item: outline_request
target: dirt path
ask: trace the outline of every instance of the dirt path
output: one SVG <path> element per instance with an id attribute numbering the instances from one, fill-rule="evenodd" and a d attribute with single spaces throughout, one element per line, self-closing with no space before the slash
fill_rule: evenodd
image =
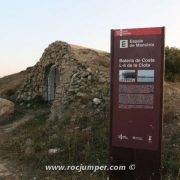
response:
<path id="1" fill-rule="evenodd" d="M 2 180 L 6 179 L 9 180 L 13 179 L 11 180 L 21 179 L 21 174 L 17 169 L 14 164 L 12 164 L 6 157 L 2 157 L 1 153 L 0 155 L 0 180 L 2 179 Z M 18 120 L 10 124 L 0 126 L 0 144 L 4 142 L 8 137 L 10 132 L 11 132 L 20 126 L 24 124 L 28 121 L 34 118 L 33 114 L 26 114 L 25 116 Z M 1 147 L 0 149 L 0 154 L 1 152 Z"/>
<path id="2" fill-rule="evenodd" d="M 13 123 L 2 126 L 0 126 L 0 132 L 8 133 L 11 132 L 20 126 L 24 124 L 28 121 L 32 119 L 33 119 L 34 115 L 32 114 L 28 114 L 26 115 L 22 118 L 17 121 L 13 122 Z"/>
<path id="3" fill-rule="evenodd" d="M 7 180 L 15 179 L 15 180 L 17 179 L 16 174 L 14 169 L 13 171 L 13 167 L 9 161 L 10 160 L 8 160 L 0 154 L 0 180 L 2 179 L 2 180 L 6 179 L 4 180 L 8 179 Z M 8 134 L 4 132 L 0 131 L 0 143 L 4 143 L 3 142 L 7 137 L 8 139 Z M 1 150 L 0 148 L 0 152 L 1 154 Z"/>
<path id="4" fill-rule="evenodd" d="M 0 159 L 0 180 L 1 178 L 8 179 L 17 179 L 17 175 L 11 170 L 10 169 L 8 164 L 6 163 L 8 162 L 2 162 L 4 161 Z"/>

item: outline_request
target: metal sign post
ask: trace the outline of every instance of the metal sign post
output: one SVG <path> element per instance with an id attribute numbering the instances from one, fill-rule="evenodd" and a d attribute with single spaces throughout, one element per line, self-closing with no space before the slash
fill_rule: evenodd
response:
<path id="1" fill-rule="evenodd" d="M 126 171 L 112 171 L 110 174 L 110 179 L 131 179 L 129 180 L 138 179 L 153 179 L 158 180 L 160 179 L 161 161 L 161 148 L 162 126 L 163 93 L 164 52 L 164 27 L 157 27 L 153 28 L 124 29 L 112 30 L 111 33 L 111 125 L 110 148 L 110 165 L 126 165 Z M 134 171 L 130 167 L 133 163 L 135 167 Z"/>

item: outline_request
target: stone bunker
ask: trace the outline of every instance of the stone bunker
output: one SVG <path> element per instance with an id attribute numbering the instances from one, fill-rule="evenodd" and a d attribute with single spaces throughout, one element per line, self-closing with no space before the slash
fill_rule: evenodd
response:
<path id="1" fill-rule="evenodd" d="M 61 112 L 63 108 L 77 96 L 81 94 L 85 94 L 89 96 L 94 95 L 94 98 L 98 98 L 96 94 L 99 93 L 96 87 L 95 81 L 100 85 L 105 82 L 109 82 L 109 54 L 104 52 L 89 49 L 67 44 L 66 42 L 57 41 L 51 44 L 46 48 L 40 59 L 35 66 L 27 69 L 28 74 L 25 81 L 23 85 L 17 94 L 17 100 L 22 101 L 30 101 L 36 98 L 40 98 L 51 103 L 51 118 L 61 118 Z"/>

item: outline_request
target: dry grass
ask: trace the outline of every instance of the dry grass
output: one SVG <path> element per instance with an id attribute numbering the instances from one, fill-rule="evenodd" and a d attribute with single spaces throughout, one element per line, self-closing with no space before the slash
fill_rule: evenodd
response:
<path id="1" fill-rule="evenodd" d="M 106 74 L 108 70 L 107 68 L 111 67 L 110 66 L 110 54 L 104 51 L 102 51 L 86 48 L 80 46 L 72 45 L 71 46 L 72 53 L 74 57 L 74 58 L 78 60 L 81 63 L 87 65 L 93 69 L 98 70 L 96 69 L 104 70 L 102 71 L 106 70 Z"/>
<path id="2" fill-rule="evenodd" d="M 0 96 L 3 97 L 11 97 L 18 89 L 22 84 L 24 82 L 27 72 L 25 71 L 21 71 L 23 72 L 18 73 L 3 77 L 4 78 L 0 78 Z"/>

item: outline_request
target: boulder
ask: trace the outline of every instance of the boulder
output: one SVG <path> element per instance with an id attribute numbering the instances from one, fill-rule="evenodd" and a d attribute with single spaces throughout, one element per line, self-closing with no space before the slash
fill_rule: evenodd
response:
<path id="1" fill-rule="evenodd" d="M 101 100 L 98 98 L 94 98 L 93 101 L 93 103 L 97 105 L 101 103 Z"/>
<path id="2" fill-rule="evenodd" d="M 8 119 L 14 112 L 14 103 L 11 101 L 1 98 L 0 99 L 0 121 L 2 121 Z"/>
<path id="3" fill-rule="evenodd" d="M 91 68 L 87 68 L 86 70 L 90 73 L 92 73 L 92 72 Z"/>
<path id="4" fill-rule="evenodd" d="M 90 74 L 88 77 L 89 82 L 90 81 L 92 80 L 92 76 Z"/>
<path id="5" fill-rule="evenodd" d="M 53 149 L 49 149 L 48 152 L 50 154 L 55 154 L 59 152 L 60 152 L 60 148 L 51 148 Z"/>

